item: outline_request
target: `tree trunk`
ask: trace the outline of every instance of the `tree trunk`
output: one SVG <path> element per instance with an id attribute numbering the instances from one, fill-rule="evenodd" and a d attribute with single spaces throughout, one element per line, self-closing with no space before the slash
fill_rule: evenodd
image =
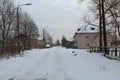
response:
<path id="1" fill-rule="evenodd" d="M 102 19 L 103 23 L 102 21 L 103 25 L 102 23 L 103 27 L 103 33 L 104 43 L 104 47 L 105 55 L 108 54 L 107 43 L 106 28 L 106 23 L 105 25 L 106 21 L 105 23 L 105 18 L 104 5 L 104 0 L 101 0 L 102 5 L 101 3 L 102 7 L 101 5 L 102 9 Z"/>
<path id="2" fill-rule="evenodd" d="M 99 42 L 100 52 L 102 52 L 102 46 L 103 48 L 102 39 L 103 41 L 102 36 L 102 24 L 101 26 L 102 22 L 101 11 L 101 0 L 99 0 Z"/>

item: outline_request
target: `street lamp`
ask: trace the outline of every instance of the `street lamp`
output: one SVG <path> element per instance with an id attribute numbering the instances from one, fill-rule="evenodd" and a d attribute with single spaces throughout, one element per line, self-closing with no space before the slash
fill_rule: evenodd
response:
<path id="1" fill-rule="evenodd" d="M 20 38 L 19 33 L 20 35 L 19 30 L 19 8 L 22 6 L 28 6 L 33 4 L 31 3 L 25 3 L 27 4 L 22 4 L 17 6 L 17 22 L 18 34 L 18 52 L 20 55 Z"/>

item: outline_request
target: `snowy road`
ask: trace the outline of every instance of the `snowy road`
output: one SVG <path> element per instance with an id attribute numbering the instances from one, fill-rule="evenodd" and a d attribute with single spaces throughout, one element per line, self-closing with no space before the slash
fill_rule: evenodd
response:
<path id="1" fill-rule="evenodd" d="M 0 80 L 39 80 L 120 80 L 120 76 L 119 78 L 120 72 L 120 62 L 112 60 L 107 59 L 102 56 L 98 54 L 90 54 L 88 53 L 84 50 L 79 50 L 67 49 L 60 47 L 54 47 L 56 48 L 44 49 L 35 49 L 30 51 L 26 51 L 24 56 L 22 57 L 11 58 L 7 60 L 5 59 L 1 60 L 0 63 Z M 76 51 L 74 52 L 77 53 L 77 56 L 74 56 L 72 52 L 72 51 Z"/>
<path id="2" fill-rule="evenodd" d="M 16 79 L 29 80 L 33 80 L 45 78 L 47 79 L 48 78 L 51 80 L 64 80 L 64 69 L 62 60 L 62 56 L 60 54 L 58 49 L 56 48 L 57 49 L 53 51 L 49 49 L 39 50 L 33 50 L 29 53 L 33 53 L 34 54 L 28 54 L 23 57 L 19 58 L 20 57 L 16 58 L 10 59 L 10 61 L 7 62 L 6 60 L 2 62 L 1 60 L 1 67 L 5 67 L 3 65 L 6 64 L 6 65 L 5 66 L 7 70 L 8 71 L 3 70 L 3 74 L 0 75 L 0 80 Z M 11 62 L 8 65 L 7 64 L 8 62 Z M 28 53 L 30 52 L 26 52 Z"/>

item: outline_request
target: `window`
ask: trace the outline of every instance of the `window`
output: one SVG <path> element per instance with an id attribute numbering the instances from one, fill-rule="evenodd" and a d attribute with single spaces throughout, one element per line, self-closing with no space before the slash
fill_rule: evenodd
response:
<path id="1" fill-rule="evenodd" d="M 86 36 L 86 39 L 89 39 L 89 36 Z"/>
<path id="2" fill-rule="evenodd" d="M 86 46 L 89 47 L 89 43 L 87 43 Z"/>

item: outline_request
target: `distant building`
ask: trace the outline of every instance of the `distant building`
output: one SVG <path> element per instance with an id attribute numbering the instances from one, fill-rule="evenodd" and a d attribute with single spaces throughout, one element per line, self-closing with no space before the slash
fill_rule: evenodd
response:
<path id="1" fill-rule="evenodd" d="M 29 39 L 26 35 L 22 34 L 19 35 L 20 40 L 20 44 L 21 48 L 24 47 L 28 48 L 26 49 L 39 48 L 43 48 L 44 47 L 44 43 L 42 39 L 38 38 L 39 39 Z M 17 46 L 18 44 L 18 36 L 17 36 L 13 38 L 12 38 L 9 43 L 12 45 L 13 45 Z"/>
<path id="2" fill-rule="evenodd" d="M 98 27 L 92 26 L 85 26 L 87 27 L 77 30 L 77 31 L 74 36 L 74 46 L 78 47 L 80 49 L 87 49 L 91 47 L 99 47 L 99 34 L 98 30 L 99 32 Z M 110 47 L 111 47 L 112 37 L 108 31 L 107 36 L 107 46 Z"/>

